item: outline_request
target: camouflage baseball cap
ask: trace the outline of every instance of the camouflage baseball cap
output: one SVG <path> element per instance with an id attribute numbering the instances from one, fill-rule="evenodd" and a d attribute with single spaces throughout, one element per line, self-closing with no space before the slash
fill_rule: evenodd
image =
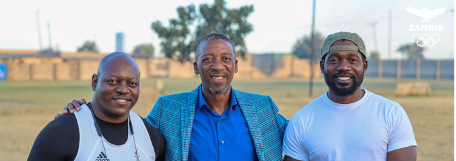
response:
<path id="1" fill-rule="evenodd" d="M 365 57 L 366 55 L 365 51 L 366 51 L 364 43 L 362 39 L 359 35 L 355 33 L 345 32 L 338 32 L 333 34 L 326 36 L 328 37 L 324 40 L 321 51 L 321 58 L 323 58 L 323 56 L 327 54 L 331 51 L 340 50 L 353 50 L 358 51 L 364 55 Z M 337 46 L 331 47 L 332 44 L 341 39 L 344 39 L 349 40 L 356 44 L 358 46 Z"/>

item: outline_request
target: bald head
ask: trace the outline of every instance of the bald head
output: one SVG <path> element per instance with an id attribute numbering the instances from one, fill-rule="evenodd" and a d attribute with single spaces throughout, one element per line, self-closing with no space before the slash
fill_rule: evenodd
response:
<path id="1" fill-rule="evenodd" d="M 138 66 L 132 57 L 125 53 L 119 52 L 112 53 L 104 57 L 101 61 L 98 68 L 97 73 L 92 76 L 92 90 L 94 91 L 94 95 L 92 101 L 94 112 L 96 116 L 105 121 L 115 123 L 119 123 L 125 121 L 128 117 L 129 111 L 134 106 L 138 99 L 140 91 L 140 75 Z"/>
<path id="2" fill-rule="evenodd" d="M 97 71 L 97 74 L 100 78 L 109 66 L 117 66 L 115 65 L 121 62 L 126 62 L 130 64 L 135 68 L 137 69 L 138 77 L 139 79 L 140 73 L 139 68 L 137 64 L 133 58 L 129 55 L 125 53 L 121 52 L 116 52 L 109 54 L 102 59 L 99 64 Z"/>

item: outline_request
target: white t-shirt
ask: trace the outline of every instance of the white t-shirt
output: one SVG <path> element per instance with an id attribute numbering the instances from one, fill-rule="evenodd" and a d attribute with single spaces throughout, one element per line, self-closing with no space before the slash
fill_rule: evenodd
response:
<path id="1" fill-rule="evenodd" d="M 283 150 L 284 154 L 298 160 L 331 160 L 354 161 L 358 160 L 383 161 L 387 160 L 387 153 L 401 148 L 417 145 L 410 121 L 404 109 L 396 102 L 387 99 L 371 92 L 363 88 L 365 94 L 359 101 L 348 104 L 339 104 L 334 102 L 329 99 L 326 93 L 308 104 L 293 116 L 288 125 L 285 133 Z"/>

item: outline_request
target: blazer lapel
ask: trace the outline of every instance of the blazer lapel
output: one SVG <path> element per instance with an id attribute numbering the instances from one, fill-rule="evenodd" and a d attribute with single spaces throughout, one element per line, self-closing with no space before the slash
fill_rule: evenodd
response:
<path id="1" fill-rule="evenodd" d="M 264 160 L 263 147 L 263 141 L 261 136 L 261 132 L 259 127 L 257 111 L 255 107 L 250 99 L 245 98 L 245 96 L 242 92 L 235 90 L 233 90 L 238 103 L 246 121 L 256 150 L 257 154 L 259 160 L 262 161 Z"/>
<path id="2" fill-rule="evenodd" d="M 188 93 L 186 100 L 181 100 L 184 102 L 182 107 L 181 108 L 181 126 L 182 150 L 182 160 L 186 161 L 187 159 L 188 161 L 189 148 L 190 142 L 193 123 L 197 101 L 198 92 L 199 86 L 196 89 Z"/>

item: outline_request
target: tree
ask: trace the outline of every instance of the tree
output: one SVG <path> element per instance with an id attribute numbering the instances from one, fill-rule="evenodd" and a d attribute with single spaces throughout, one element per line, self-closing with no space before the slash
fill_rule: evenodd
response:
<path id="1" fill-rule="evenodd" d="M 372 51 L 369 57 L 371 58 L 369 59 L 380 59 L 380 55 L 378 51 Z"/>
<path id="2" fill-rule="evenodd" d="M 310 59 L 309 63 L 310 67 L 309 70 L 310 70 L 309 91 L 309 96 L 312 96 L 313 87 L 314 67 L 314 62 L 320 58 L 317 51 L 322 48 L 322 46 L 324 39 L 321 33 L 312 29 L 311 35 L 305 35 L 300 39 L 297 40 L 292 49 L 293 55 L 301 59 Z M 292 70 L 292 74 L 294 74 L 293 72 Z M 313 36 L 312 34 L 313 31 Z"/>
<path id="3" fill-rule="evenodd" d="M 98 54 L 99 50 L 95 42 L 94 41 L 86 40 L 83 44 L 83 45 L 77 48 L 77 52 L 97 52 Z"/>
<path id="4" fill-rule="evenodd" d="M 181 62 L 188 61 L 190 60 L 190 53 L 194 51 L 194 47 L 196 49 L 194 40 L 189 37 L 191 37 L 189 28 L 193 23 L 196 18 L 195 8 L 194 5 L 189 5 L 186 7 L 181 6 L 177 8 L 179 18 L 175 19 L 170 19 L 168 28 L 164 27 L 160 21 L 156 21 L 152 23 L 151 27 L 158 35 L 161 39 L 161 46 L 162 50 L 167 58 L 172 58 L 174 57 Z"/>
<path id="5" fill-rule="evenodd" d="M 424 55 L 423 52 L 427 49 L 423 47 L 419 47 L 416 43 L 412 42 L 412 43 L 405 44 L 400 46 L 397 50 L 399 52 L 407 56 L 409 60 L 410 59 L 424 59 Z"/>
<path id="6" fill-rule="evenodd" d="M 293 46 L 292 50 L 293 56 L 297 57 L 301 59 L 310 59 L 312 51 L 311 50 L 311 35 L 304 35 L 302 38 L 297 40 Z M 317 51 L 322 48 L 322 43 L 323 45 L 324 38 L 320 32 L 315 32 L 314 37 L 315 35 L 314 42 L 314 48 Z M 315 61 L 316 60 L 318 60 L 321 58 L 318 56 L 314 56 Z M 317 54 L 319 53 L 315 53 L 313 54 Z"/>
<path id="7" fill-rule="evenodd" d="M 244 40 L 244 37 L 253 30 L 253 26 L 249 23 L 247 21 L 248 16 L 253 12 L 253 5 L 247 6 L 243 6 L 238 9 L 228 9 L 224 0 L 214 0 L 214 4 L 210 5 L 204 4 L 200 5 L 198 15 L 193 4 L 185 7 L 181 6 L 177 8 L 178 18 L 172 19 L 169 20 L 169 27 L 164 27 L 160 21 L 156 21 L 152 23 L 151 27 L 158 35 L 162 39 L 161 44 L 162 50 L 167 58 L 173 58 L 173 57 L 182 62 L 190 60 L 190 54 L 195 52 L 198 44 L 201 38 L 209 33 L 216 32 L 227 35 L 231 40 L 238 54 L 243 58 L 247 50 Z M 189 28 L 194 26 L 195 30 L 192 34 Z M 196 25 L 193 23 L 197 21 Z"/>
<path id="8" fill-rule="evenodd" d="M 153 57 L 155 49 L 153 45 L 152 44 L 148 44 L 147 43 L 143 44 L 140 44 L 135 46 L 133 50 L 133 55 L 142 56 L 151 56 Z"/>

